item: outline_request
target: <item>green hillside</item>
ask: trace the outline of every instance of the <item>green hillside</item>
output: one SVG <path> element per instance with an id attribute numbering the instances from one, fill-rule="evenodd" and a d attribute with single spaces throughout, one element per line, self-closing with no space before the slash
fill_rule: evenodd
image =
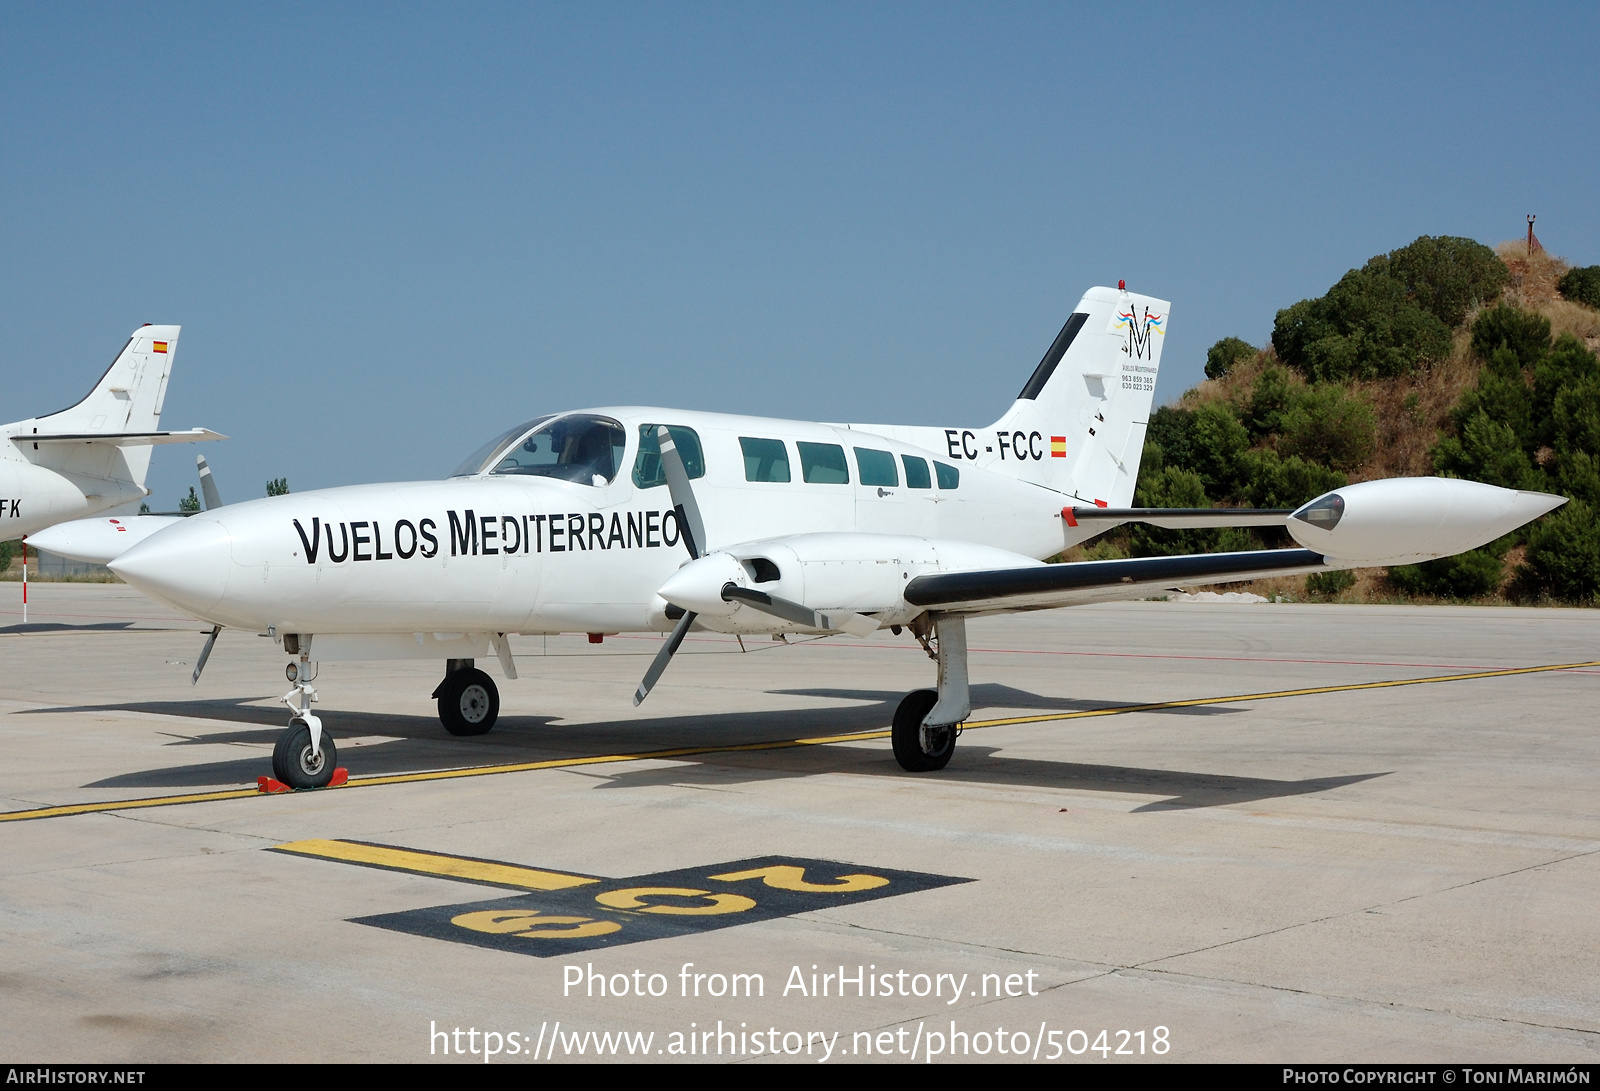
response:
<path id="1" fill-rule="evenodd" d="M 1576 268 L 1518 241 L 1492 249 L 1462 237 L 1424 237 L 1349 271 L 1321 297 L 1299 301 L 1278 312 L 1269 343 L 1260 348 L 1234 336 L 1218 342 L 1207 354 L 1207 380 L 1152 415 L 1134 502 L 1141 506 L 1293 507 L 1348 482 L 1404 475 L 1436 474 L 1567 495 L 1572 502 L 1517 533 L 1461 556 L 1420 565 L 1263 582 L 1258 593 L 1339 601 L 1442 600 L 1596 605 L 1600 582 L 1600 356 L 1600 267 Z M 1073 552 L 1073 556 L 1153 555 L 1288 544 L 1281 531 L 1168 531 L 1124 526 Z"/>

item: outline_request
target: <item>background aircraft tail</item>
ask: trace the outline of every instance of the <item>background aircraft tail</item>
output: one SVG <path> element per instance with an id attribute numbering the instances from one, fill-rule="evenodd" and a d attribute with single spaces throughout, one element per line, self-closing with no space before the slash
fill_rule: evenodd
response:
<path id="1" fill-rule="evenodd" d="M 1004 459 L 987 466 L 1102 506 L 1125 507 L 1131 504 L 1169 319 L 1168 302 L 1104 286 L 1088 290 L 1010 409 L 992 426 L 995 434 L 1011 433 L 1011 450 L 1021 450 L 1036 433 L 1040 438 L 1030 450 L 1043 452 L 1043 458 Z"/>
<path id="2" fill-rule="evenodd" d="M 4 427 L 4 433 L 23 441 L 27 435 L 107 435 L 106 443 L 38 442 L 27 454 L 31 462 L 62 472 L 131 483 L 142 493 L 151 455 L 151 439 L 118 442 L 114 437 L 156 432 L 181 329 L 178 325 L 147 325 L 137 329 L 91 392 L 80 402 L 60 412 Z"/>

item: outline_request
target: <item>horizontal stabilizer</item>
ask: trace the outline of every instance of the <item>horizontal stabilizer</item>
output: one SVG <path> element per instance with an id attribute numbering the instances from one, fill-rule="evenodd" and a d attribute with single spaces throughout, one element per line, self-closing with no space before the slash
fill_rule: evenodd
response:
<path id="1" fill-rule="evenodd" d="M 222 440 L 228 437 L 207 429 L 196 428 L 182 431 L 125 432 L 110 433 L 102 432 L 85 432 L 38 434 L 19 434 L 11 437 L 15 443 L 97 443 L 115 446 L 140 446 Z"/>
<path id="2" fill-rule="evenodd" d="M 1128 522 L 1138 522 L 1168 529 L 1184 529 L 1230 527 L 1284 526 L 1293 509 L 1141 508 L 1122 508 L 1070 506 L 1062 509 L 1062 516 L 1070 526 L 1086 525 L 1100 531 Z"/>

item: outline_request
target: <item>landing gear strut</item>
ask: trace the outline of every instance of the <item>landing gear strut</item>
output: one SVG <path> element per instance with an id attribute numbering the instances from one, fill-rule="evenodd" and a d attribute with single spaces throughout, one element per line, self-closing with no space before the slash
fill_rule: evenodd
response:
<path id="1" fill-rule="evenodd" d="M 940 616 L 933 620 L 937 638 L 938 690 L 915 690 L 902 700 L 895 713 L 891 734 L 893 750 L 898 763 L 908 772 L 926 772 L 940 769 L 947 765 L 953 753 L 961 724 L 971 713 L 967 668 L 967 651 L 964 618 L 960 616 Z"/>
<path id="2" fill-rule="evenodd" d="M 475 667 L 472 659 L 456 660 L 447 660 L 446 676 L 432 694 L 438 701 L 439 718 L 447 731 L 455 736 L 472 736 L 484 734 L 491 730 L 498 718 L 499 698 L 497 688 L 489 675 Z"/>
<path id="3" fill-rule="evenodd" d="M 290 662 L 285 672 L 295 687 L 282 698 L 292 714 L 289 725 L 276 744 L 273 756 L 274 777 L 292 789 L 325 788 L 332 780 L 337 762 L 337 753 L 333 740 L 323 732 L 321 720 L 310 711 L 310 705 L 319 698 L 310 683 L 315 676 L 309 669 L 308 656 L 303 655 L 299 663 Z"/>

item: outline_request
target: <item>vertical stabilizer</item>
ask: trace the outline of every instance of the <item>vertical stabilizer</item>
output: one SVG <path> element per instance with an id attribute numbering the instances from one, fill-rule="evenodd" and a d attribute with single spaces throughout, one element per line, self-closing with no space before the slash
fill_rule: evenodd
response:
<path id="1" fill-rule="evenodd" d="M 102 434 L 149 433 L 157 430 L 181 328 L 176 325 L 146 325 L 135 331 L 104 375 L 84 399 L 67 409 L 7 428 L 12 434 Z M 38 444 L 39 450 L 29 454 L 33 462 L 63 472 L 129 482 L 142 491 L 152 451 L 149 442 L 114 447 L 101 445 L 79 446 Z"/>
<path id="2" fill-rule="evenodd" d="M 1011 408 L 994 426 L 995 432 L 1042 436 L 1049 447 L 1042 458 L 1008 459 L 988 466 L 1101 506 L 1124 507 L 1131 504 L 1169 320 L 1168 302 L 1105 286 L 1088 290 Z"/>

